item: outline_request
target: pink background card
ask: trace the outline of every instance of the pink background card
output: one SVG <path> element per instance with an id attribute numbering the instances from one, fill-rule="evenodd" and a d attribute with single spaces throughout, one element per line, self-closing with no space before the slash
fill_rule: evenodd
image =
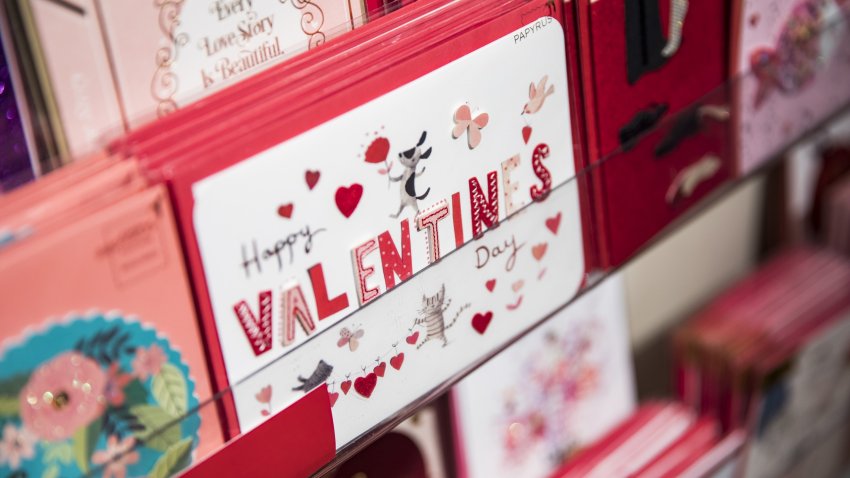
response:
<path id="1" fill-rule="evenodd" d="M 3 251 L 0 263 L 0 289 L 4 291 L 0 309 L 0 356 L 10 347 L 40 331 L 47 330 L 73 317 L 86 316 L 94 311 L 105 314 L 114 312 L 139 321 L 145 327 L 152 328 L 176 350 L 188 366 L 197 399 L 203 402 L 211 397 L 210 382 L 186 273 L 166 191 L 161 187 L 156 187 L 122 200 L 107 208 L 82 218 L 72 218 L 62 227 L 56 227 L 50 234 L 34 236 Z M 221 443 L 221 430 L 214 407 L 202 407 L 199 451 L 201 455 Z"/>

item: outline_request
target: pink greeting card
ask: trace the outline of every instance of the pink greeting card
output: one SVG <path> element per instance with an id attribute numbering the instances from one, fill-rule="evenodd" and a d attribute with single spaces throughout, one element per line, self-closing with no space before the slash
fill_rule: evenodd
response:
<path id="1" fill-rule="evenodd" d="M 71 155 L 80 155 L 92 151 L 106 138 L 163 115 L 293 55 L 321 45 L 336 35 L 361 25 L 365 11 L 361 0 L 160 0 L 148 2 L 84 0 L 78 2 L 29 2 L 49 79 Z"/>
<path id="2" fill-rule="evenodd" d="M 752 170 L 787 146 L 789 139 L 798 137 L 829 117 L 850 101 L 850 19 L 850 4 L 845 0 L 742 0 L 737 2 L 733 27 L 733 73 L 739 75 L 736 85 L 736 114 L 739 166 L 742 173 Z"/>
<path id="3" fill-rule="evenodd" d="M 222 431 L 214 407 L 204 407 L 200 413 L 193 410 L 212 395 L 205 357 L 167 192 L 160 186 L 131 195 L 85 215 L 67 215 L 65 225 L 56 224 L 46 235 L 37 233 L 0 252 L 0 290 L 4 290 L 0 310 L 0 401 L 4 404 L 1 433 L 3 441 L 16 440 L 22 447 L 0 449 L 0 474 L 23 472 L 30 476 L 79 476 L 124 457 L 113 464 L 134 476 L 147 475 L 155 466 L 174 474 L 194 456 L 202 456 L 221 443 Z"/>

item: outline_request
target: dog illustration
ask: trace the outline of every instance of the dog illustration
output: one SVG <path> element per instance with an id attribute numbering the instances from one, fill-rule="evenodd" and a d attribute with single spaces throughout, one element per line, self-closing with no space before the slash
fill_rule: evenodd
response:
<path id="1" fill-rule="evenodd" d="M 419 209 L 417 201 L 425 199 L 430 192 L 430 187 L 422 195 L 417 195 L 416 190 L 415 179 L 420 176 L 426 171 L 424 166 L 421 171 L 416 172 L 419 161 L 430 157 L 432 150 L 430 147 L 423 152 L 422 149 L 427 137 L 427 132 L 424 130 L 416 146 L 399 154 L 399 161 L 405 169 L 402 175 L 395 177 L 389 176 L 390 182 L 400 182 L 400 204 L 398 212 L 390 217 L 398 218 L 406 207 L 410 207 L 414 212 L 414 216 L 419 213 Z"/>

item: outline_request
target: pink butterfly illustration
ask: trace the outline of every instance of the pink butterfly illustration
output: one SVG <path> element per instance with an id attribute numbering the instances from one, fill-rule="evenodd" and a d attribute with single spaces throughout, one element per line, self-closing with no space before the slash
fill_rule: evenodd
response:
<path id="1" fill-rule="evenodd" d="M 348 345 L 351 352 L 356 351 L 359 346 L 359 339 L 363 337 L 365 334 L 363 330 L 359 329 L 352 333 L 346 326 L 340 332 L 340 338 L 337 344 L 340 348 Z"/>
<path id="2" fill-rule="evenodd" d="M 456 124 L 453 130 L 452 135 L 454 139 L 459 139 L 466 131 L 468 135 L 468 142 L 470 149 L 476 148 L 480 143 L 482 139 L 481 129 L 485 128 L 489 122 L 489 114 L 483 113 L 477 116 L 473 119 L 471 110 L 469 106 L 465 104 L 459 107 L 454 115 L 454 121 Z"/>

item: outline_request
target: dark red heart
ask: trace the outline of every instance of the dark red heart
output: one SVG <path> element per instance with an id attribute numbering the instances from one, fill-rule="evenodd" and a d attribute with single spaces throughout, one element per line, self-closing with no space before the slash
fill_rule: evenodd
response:
<path id="1" fill-rule="evenodd" d="M 395 356 L 390 359 L 390 365 L 395 369 L 399 371 L 404 361 L 404 353 L 399 353 L 399 354 Z"/>
<path id="2" fill-rule="evenodd" d="M 346 394 L 348 393 L 352 385 L 352 383 L 350 380 L 346 380 L 340 384 L 340 387 L 343 393 Z"/>
<path id="3" fill-rule="evenodd" d="M 487 312 L 483 314 L 479 313 L 475 314 L 472 320 L 472 326 L 478 333 L 483 335 L 486 331 L 493 318 L 493 312 Z"/>
<path id="4" fill-rule="evenodd" d="M 280 216 L 288 219 L 292 217 L 293 209 L 294 211 L 294 206 L 292 203 L 288 203 L 279 207 L 277 211 Z"/>
<path id="5" fill-rule="evenodd" d="M 488 291 L 492 292 L 494 289 L 496 285 L 496 281 L 495 279 L 491 279 L 491 280 L 486 281 L 485 286 L 488 290 Z"/>
<path id="6" fill-rule="evenodd" d="M 380 377 L 384 377 L 385 372 L 386 368 L 386 362 L 381 362 L 378 366 L 374 367 L 373 371 L 376 375 Z"/>
<path id="7" fill-rule="evenodd" d="M 334 392 L 329 394 L 330 402 L 331 407 L 333 407 L 337 401 L 339 397 L 339 393 Z"/>
<path id="8" fill-rule="evenodd" d="M 341 187 L 337 189 L 335 197 L 336 204 L 340 212 L 347 218 L 351 216 L 357 207 L 363 194 L 363 189 L 362 185 L 355 183 L 348 187 Z"/>
<path id="9" fill-rule="evenodd" d="M 555 217 L 549 218 L 545 221 L 546 226 L 553 234 L 557 235 L 561 222 L 562 217 L 562 213 L 559 212 Z"/>
<path id="10" fill-rule="evenodd" d="M 528 144 L 530 137 L 532 133 L 532 128 L 529 126 L 525 126 L 522 130 L 522 134 L 525 144 Z"/>
<path id="11" fill-rule="evenodd" d="M 358 377 L 354 382 L 354 387 L 358 394 L 366 398 L 370 398 L 376 386 L 378 378 L 375 373 L 371 373 L 363 377 Z"/>
<path id="12" fill-rule="evenodd" d="M 406 342 L 411 345 L 415 345 L 417 343 L 419 336 L 419 332 L 417 331 L 411 335 L 406 338 Z"/>
<path id="13" fill-rule="evenodd" d="M 315 185 L 316 185 L 320 178 L 321 173 L 319 171 L 311 170 L 307 170 L 305 173 L 305 180 L 310 190 L 314 189 Z"/>

